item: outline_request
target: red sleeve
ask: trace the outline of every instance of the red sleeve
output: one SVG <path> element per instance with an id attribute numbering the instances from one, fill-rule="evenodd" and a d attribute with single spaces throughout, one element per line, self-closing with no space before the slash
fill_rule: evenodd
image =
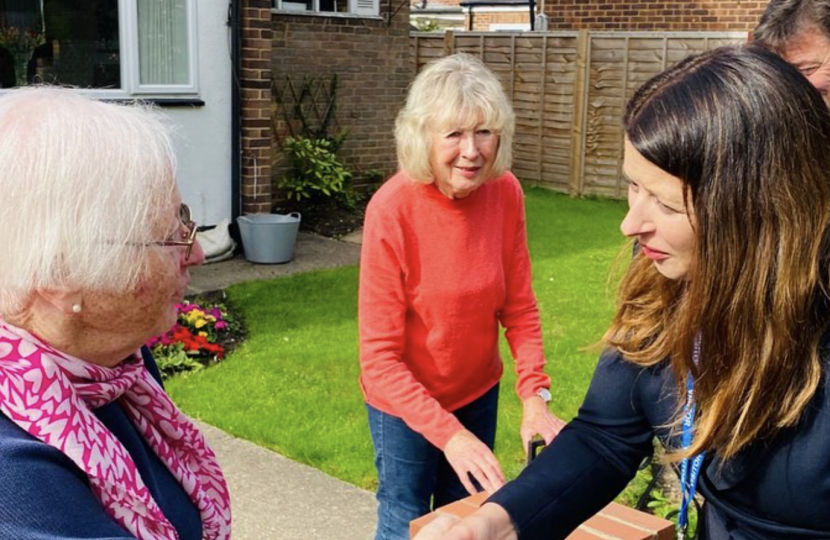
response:
<path id="1" fill-rule="evenodd" d="M 405 245 L 402 230 L 395 216 L 370 203 L 365 218 L 361 256 L 358 308 L 359 314 L 361 381 L 367 401 L 374 406 L 372 397 L 376 396 L 381 400 L 388 412 L 403 419 L 407 425 L 442 450 L 450 438 L 463 428 L 460 422 L 440 405 L 414 376 L 402 359 L 405 343 L 405 318 L 407 303 L 404 287 L 405 258 L 403 251 Z"/>
<path id="2" fill-rule="evenodd" d="M 506 223 L 506 227 L 515 226 L 514 234 L 505 236 L 515 238 L 512 246 L 508 246 L 505 264 L 506 286 L 506 300 L 500 319 L 515 362 L 517 381 L 516 391 L 522 400 L 532 396 L 539 388 L 550 388 L 550 379 L 544 371 L 545 361 L 538 304 L 532 288 L 531 265 L 527 242 L 526 224 L 523 193 L 520 185 L 514 176 L 509 196 L 512 203 L 516 205 L 515 211 L 506 214 L 519 216 L 513 223 Z"/>

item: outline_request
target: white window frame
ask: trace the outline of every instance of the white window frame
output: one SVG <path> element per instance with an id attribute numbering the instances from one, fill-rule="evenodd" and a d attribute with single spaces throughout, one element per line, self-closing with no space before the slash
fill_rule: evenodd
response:
<path id="1" fill-rule="evenodd" d="M 198 82 L 198 52 L 196 0 L 185 0 L 187 10 L 188 56 L 188 82 L 184 84 L 141 84 L 140 79 L 139 45 L 138 30 L 138 2 L 134 0 L 119 0 L 119 22 L 122 39 L 122 57 L 121 72 L 122 92 L 132 96 L 161 96 L 165 97 L 178 96 L 197 96 L 199 91 Z"/>
<path id="2" fill-rule="evenodd" d="M 115 89 L 92 88 L 82 89 L 84 93 L 105 99 L 151 98 L 198 98 L 199 94 L 198 75 L 197 0 L 185 0 L 187 10 L 188 54 L 188 82 L 184 84 L 161 85 L 157 84 L 140 84 L 140 73 L 138 31 L 138 9 L 136 0 L 118 0 L 119 17 L 120 77 L 121 88 Z"/>
<path id="3" fill-rule="evenodd" d="M 294 14 L 334 17 L 347 17 L 378 18 L 380 15 L 380 4 L 379 0 L 348 0 L 348 12 L 336 12 L 320 11 L 320 0 L 312 0 L 312 10 L 299 10 L 283 7 L 283 0 L 271 0 L 274 12 L 296 15 Z M 290 0 L 286 3 L 291 3 Z"/>

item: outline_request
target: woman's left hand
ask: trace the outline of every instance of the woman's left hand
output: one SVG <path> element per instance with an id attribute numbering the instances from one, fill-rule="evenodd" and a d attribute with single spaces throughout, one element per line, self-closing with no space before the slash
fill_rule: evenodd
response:
<path id="1" fill-rule="evenodd" d="M 485 503 L 476 511 L 462 520 L 458 516 L 447 514 L 438 514 L 435 519 L 424 527 L 415 538 L 415 540 L 518 540 L 517 532 L 509 514 L 502 507 L 492 503 Z"/>
<path id="2" fill-rule="evenodd" d="M 538 434 L 545 440 L 546 445 L 551 443 L 565 425 L 565 422 L 554 415 L 548 410 L 547 404 L 540 396 L 532 396 L 524 400 L 523 405 L 523 417 L 520 432 L 524 447 L 527 448 L 533 437 Z"/>

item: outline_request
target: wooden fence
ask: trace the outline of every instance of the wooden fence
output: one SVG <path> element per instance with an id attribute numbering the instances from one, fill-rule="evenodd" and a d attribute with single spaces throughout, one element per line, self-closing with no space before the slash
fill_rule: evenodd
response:
<path id="1" fill-rule="evenodd" d="M 741 32 L 624 32 L 559 31 L 541 33 L 465 32 L 440 34 L 412 32 L 410 43 L 415 72 L 434 59 L 457 52 L 465 52 L 478 56 L 497 74 L 513 103 L 516 116 L 513 171 L 520 178 L 554 190 L 579 195 L 599 195 L 619 198 L 626 196 L 620 173 L 623 143 L 621 120 L 625 104 L 633 92 L 648 79 L 688 55 L 726 44 L 744 42 L 748 34 Z"/>

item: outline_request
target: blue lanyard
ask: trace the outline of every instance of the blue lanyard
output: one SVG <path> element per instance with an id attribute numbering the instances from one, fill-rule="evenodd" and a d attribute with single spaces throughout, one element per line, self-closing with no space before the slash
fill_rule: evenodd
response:
<path id="1" fill-rule="evenodd" d="M 681 503 L 678 517 L 677 534 L 677 540 L 684 540 L 688 523 L 688 510 L 695 494 L 698 478 L 705 454 L 703 451 L 691 459 L 685 458 L 681 461 L 680 468 Z M 694 386 L 694 380 L 690 372 L 687 377 L 687 393 L 682 426 L 681 442 L 684 450 L 690 448 L 692 441 L 692 432 L 695 415 Z M 697 336 L 694 343 L 693 358 L 694 364 L 698 365 L 700 357 L 700 337 Z"/>

